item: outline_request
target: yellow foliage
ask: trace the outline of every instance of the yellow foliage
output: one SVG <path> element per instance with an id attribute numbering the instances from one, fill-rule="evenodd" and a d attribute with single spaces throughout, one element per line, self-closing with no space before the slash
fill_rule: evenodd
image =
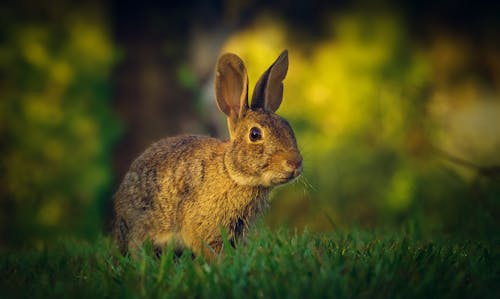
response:
<path id="1" fill-rule="evenodd" d="M 45 201 L 42 206 L 38 212 L 38 220 L 41 225 L 48 226 L 54 226 L 58 224 L 61 218 L 63 211 L 62 202 L 64 201 L 60 198 L 54 198 L 51 200 Z"/>
<path id="2" fill-rule="evenodd" d="M 39 6 L 48 17 L 43 20 L 37 19 L 29 20 L 11 15 L 11 26 L 0 29 L 5 42 L 0 45 L 0 68 L 8 70 L 9 76 L 2 77 L 1 85 L 5 87 L 0 92 L 0 131 L 4 146 L 0 160 L 4 180 L 2 194 L 11 202 L 14 224 L 0 219 L 0 230 L 10 229 L 17 230 L 16 223 L 22 223 L 25 229 L 42 232 L 47 228 L 64 230 L 74 228 L 84 221 L 91 226 L 99 227 L 101 219 L 95 208 L 103 198 L 106 188 L 110 186 L 111 169 L 109 163 L 111 142 L 117 134 L 117 124 L 110 109 L 108 92 L 109 76 L 116 52 L 102 11 L 93 4 L 84 7 L 68 6 L 49 12 L 50 4 Z M 65 12 L 58 16 L 58 11 Z"/>
<path id="3" fill-rule="evenodd" d="M 57 125 L 62 121 L 64 116 L 60 106 L 50 103 L 55 99 L 51 97 L 46 97 L 42 94 L 38 94 L 28 93 L 23 98 L 23 102 L 24 116 L 31 121 L 35 123 Z"/>
<path id="4" fill-rule="evenodd" d="M 405 168 L 401 168 L 396 172 L 392 178 L 391 184 L 388 187 L 387 204 L 388 208 L 394 211 L 403 211 L 408 208 L 412 201 L 412 196 L 414 193 L 414 175 L 409 169 Z"/>
<path id="5" fill-rule="evenodd" d="M 84 19 L 76 19 L 71 23 L 69 30 L 71 37 L 68 47 L 70 51 L 84 63 L 92 63 L 86 67 L 89 67 L 99 69 L 99 68 L 108 67 L 110 63 L 114 61 L 114 53 L 112 43 L 103 25 L 101 19 L 97 22 L 90 22 Z"/>
<path id="6" fill-rule="evenodd" d="M 55 84 L 65 86 L 73 79 L 73 71 L 70 65 L 67 61 L 61 61 L 63 60 L 59 61 L 53 61 L 52 65 L 51 66 L 50 73 L 51 77 Z"/>
<path id="7" fill-rule="evenodd" d="M 19 47 L 22 51 L 22 54 L 28 63 L 32 64 L 38 67 L 44 67 L 50 63 L 50 58 L 46 48 L 48 33 L 44 28 L 38 28 L 35 26 L 27 26 L 20 29 L 18 33 L 16 34 L 19 39 Z"/>
<path id="8" fill-rule="evenodd" d="M 382 125 L 380 134 L 393 138 L 397 133 L 394 128 L 400 128 L 405 120 L 402 117 L 403 103 L 406 99 L 380 74 L 391 60 L 403 36 L 402 25 L 399 19 L 390 15 L 378 18 L 364 19 L 362 15 L 346 15 L 332 18 L 330 33 L 330 37 L 316 44 L 297 44 L 288 42 L 286 28 L 279 20 L 268 18 L 261 18 L 248 28 L 232 36 L 224 46 L 223 51 L 235 52 L 247 62 L 251 87 L 282 49 L 288 48 L 290 52 L 290 62 L 289 73 L 285 81 L 284 104 L 280 111 L 285 116 L 294 119 L 305 119 L 313 130 L 299 131 L 299 142 L 304 140 L 323 146 L 314 146 L 315 151 L 328 150 L 336 144 L 340 136 L 375 125 Z M 419 67 L 416 71 L 409 70 L 413 84 L 421 84 L 426 68 L 421 57 L 411 57 L 420 60 L 413 64 Z"/>
<path id="9" fill-rule="evenodd" d="M 396 162 L 403 154 L 408 128 L 412 122 L 410 113 L 418 95 L 419 89 L 428 83 L 428 73 L 430 69 L 424 55 L 410 45 L 405 39 L 404 25 L 399 17 L 390 14 L 370 18 L 362 14 L 333 15 L 325 39 L 309 43 L 290 38 L 292 34 L 279 19 L 266 17 L 258 19 L 254 24 L 230 37 L 221 51 L 238 53 L 247 64 L 251 89 L 262 73 L 284 48 L 289 50 L 289 71 L 285 82 L 283 104 L 278 113 L 289 119 L 293 126 L 304 157 L 306 188 L 324 201 L 326 206 L 315 210 L 332 211 L 332 205 L 343 198 L 360 201 L 348 205 L 360 215 L 369 214 L 370 205 L 397 212 L 406 210 L 413 199 L 415 174 Z M 294 201 L 297 206 L 312 204 L 300 200 Z M 290 192 L 295 197 L 304 197 Z M 333 216 L 342 214 L 333 212 Z"/>

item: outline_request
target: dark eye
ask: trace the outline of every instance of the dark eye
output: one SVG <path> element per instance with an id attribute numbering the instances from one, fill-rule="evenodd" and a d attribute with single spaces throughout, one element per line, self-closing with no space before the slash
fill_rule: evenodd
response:
<path id="1" fill-rule="evenodd" d="M 262 133 L 260 129 L 255 127 L 253 127 L 250 129 L 250 133 L 249 136 L 251 141 L 254 142 L 255 142 L 262 139 Z"/>

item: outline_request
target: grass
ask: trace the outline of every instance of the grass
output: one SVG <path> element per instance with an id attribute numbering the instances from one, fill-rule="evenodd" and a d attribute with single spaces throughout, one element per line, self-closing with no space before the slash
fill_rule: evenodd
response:
<path id="1" fill-rule="evenodd" d="M 146 246 L 141 259 L 133 260 L 119 255 L 106 236 L 94 242 L 70 239 L 65 239 L 39 250 L 34 249 L 2 254 L 0 258 L 0 298 L 42 298 L 46 297 L 85 298 L 239 298 L 500 298 L 500 261 L 498 240 L 470 241 L 442 237 L 424 239 L 407 230 L 401 231 L 376 231 L 354 230 L 349 232 L 313 233 L 299 233 L 285 229 L 271 231 L 260 227 L 250 237 L 247 243 L 234 249 L 227 249 L 223 258 L 212 264 L 207 264 L 201 259 L 192 259 L 188 253 L 176 259 L 170 250 L 157 259 L 150 247 Z"/>

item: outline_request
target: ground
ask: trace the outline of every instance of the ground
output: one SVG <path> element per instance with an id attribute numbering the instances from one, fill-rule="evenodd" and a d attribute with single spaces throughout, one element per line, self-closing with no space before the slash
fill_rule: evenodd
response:
<path id="1" fill-rule="evenodd" d="M 450 236 L 423 236 L 407 228 L 399 230 L 366 230 L 356 229 L 323 233 L 299 232 L 287 229 L 272 230 L 259 226 L 244 244 L 240 244 L 234 249 L 228 245 L 222 257 L 210 264 L 199 258 L 193 259 L 189 253 L 177 258 L 167 249 L 161 257 L 156 257 L 151 247 L 146 245 L 142 257 L 136 260 L 120 256 L 108 238 L 104 236 L 91 241 L 71 238 L 64 238 L 43 248 L 4 252 L 0 255 L 0 298 L 24 297 L 109 298 L 282 298 L 500 298 L 500 261 L 498 240 L 475 240 Z"/>

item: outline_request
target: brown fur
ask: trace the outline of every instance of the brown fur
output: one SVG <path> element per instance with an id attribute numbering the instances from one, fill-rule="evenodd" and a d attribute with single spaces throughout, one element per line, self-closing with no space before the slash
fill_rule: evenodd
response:
<path id="1" fill-rule="evenodd" d="M 282 78 L 274 83 L 282 86 L 288 65 L 287 53 L 283 52 L 274 64 L 270 67 L 259 81 L 261 94 L 254 94 L 251 109 L 248 103 L 246 70 L 241 60 L 234 54 L 226 54 L 219 59 L 216 86 L 217 101 L 221 110 L 227 115 L 231 139 L 227 141 L 201 136 L 180 136 L 163 139 L 153 144 L 133 162 L 114 197 L 115 216 L 112 235 L 123 253 L 128 249 L 135 249 L 149 238 L 157 248 L 173 242 L 176 249 L 190 248 L 194 253 L 209 256 L 220 252 L 223 243 L 220 229 L 226 230 L 229 241 L 233 242 L 240 238 L 260 214 L 268 205 L 268 195 L 273 186 L 285 183 L 301 174 L 302 161 L 292 129 L 286 121 L 274 113 L 282 100 L 278 92 L 273 91 L 273 86 L 266 87 L 266 77 Z M 262 133 L 262 140 L 251 140 L 249 133 L 252 128 L 259 128 Z"/>

